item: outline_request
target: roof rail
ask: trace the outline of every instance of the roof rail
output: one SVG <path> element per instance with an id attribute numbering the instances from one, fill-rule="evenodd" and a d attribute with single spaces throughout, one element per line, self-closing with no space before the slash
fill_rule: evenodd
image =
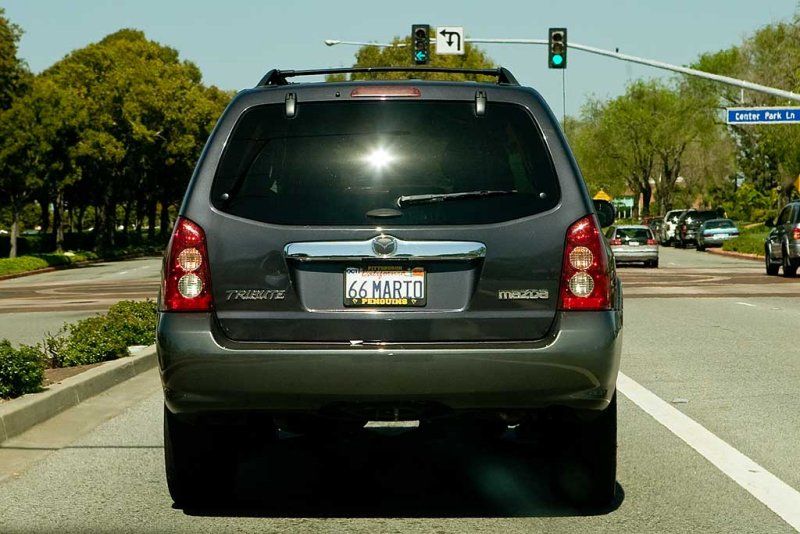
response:
<path id="1" fill-rule="evenodd" d="M 508 69 L 501 67 L 490 69 L 476 69 L 431 67 L 400 66 L 396 67 L 364 67 L 338 68 L 311 70 L 282 70 L 272 69 L 258 82 L 257 87 L 286 85 L 290 83 L 287 79 L 292 77 L 305 76 L 337 74 L 362 73 L 403 72 L 411 72 L 426 73 L 430 72 L 480 75 L 496 77 L 499 84 L 519 85 L 518 81 Z"/>

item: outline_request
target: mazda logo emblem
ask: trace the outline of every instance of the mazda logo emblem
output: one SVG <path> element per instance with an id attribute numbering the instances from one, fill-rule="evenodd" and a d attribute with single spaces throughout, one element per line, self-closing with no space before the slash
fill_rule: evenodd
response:
<path id="1" fill-rule="evenodd" d="M 372 241 L 372 249 L 375 254 L 381 256 L 391 256 L 397 252 L 397 241 L 394 237 L 382 235 L 374 238 Z"/>

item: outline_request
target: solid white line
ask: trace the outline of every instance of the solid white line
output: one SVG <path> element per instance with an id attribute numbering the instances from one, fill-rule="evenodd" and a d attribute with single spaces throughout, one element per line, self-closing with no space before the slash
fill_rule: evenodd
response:
<path id="1" fill-rule="evenodd" d="M 756 305 L 744 302 L 736 302 L 736 304 L 752 307 L 757 307 Z"/>
<path id="2" fill-rule="evenodd" d="M 620 372 L 617 384 L 618 390 L 656 420 L 693 448 L 724 473 L 774 512 L 795 529 L 800 531 L 800 493 L 702 426 L 627 376 Z"/>

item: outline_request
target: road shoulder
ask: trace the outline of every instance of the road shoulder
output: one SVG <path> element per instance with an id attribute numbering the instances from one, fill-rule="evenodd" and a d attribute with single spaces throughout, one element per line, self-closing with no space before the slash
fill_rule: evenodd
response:
<path id="1" fill-rule="evenodd" d="M 25 395 L 0 404 L 0 443 L 20 434 L 34 426 L 124 381 L 134 377 L 156 366 L 157 361 L 155 344 L 132 356 L 114 360 L 48 387 L 42 392 Z"/>

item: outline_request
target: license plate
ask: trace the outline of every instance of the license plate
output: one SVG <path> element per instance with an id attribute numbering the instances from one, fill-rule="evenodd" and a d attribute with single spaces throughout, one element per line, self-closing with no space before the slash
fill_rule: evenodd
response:
<path id="1" fill-rule="evenodd" d="M 627 244 L 630 246 L 638 246 L 641 244 L 637 241 L 632 241 Z"/>
<path id="2" fill-rule="evenodd" d="M 413 268 L 397 266 L 370 266 L 368 267 L 349 267 L 345 269 L 344 284 L 344 305 L 348 307 L 417 307 L 426 305 L 426 274 L 424 268 L 420 267 Z"/>

